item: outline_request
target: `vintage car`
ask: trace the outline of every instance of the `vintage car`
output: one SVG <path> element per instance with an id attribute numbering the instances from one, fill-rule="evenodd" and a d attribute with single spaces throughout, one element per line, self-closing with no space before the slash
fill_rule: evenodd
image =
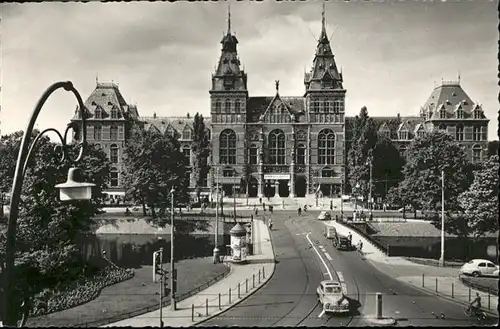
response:
<path id="1" fill-rule="evenodd" d="M 345 313 L 349 312 L 349 301 L 343 293 L 341 284 L 337 281 L 331 280 L 324 280 L 319 285 L 316 292 L 319 302 L 323 305 L 323 309 L 326 314 L 328 312 L 333 313 Z"/>
<path id="2" fill-rule="evenodd" d="M 343 235 L 337 234 L 336 235 L 333 239 L 333 245 L 336 249 L 341 250 L 346 250 L 348 251 L 352 249 L 352 246 L 350 241 L 348 237 Z"/>

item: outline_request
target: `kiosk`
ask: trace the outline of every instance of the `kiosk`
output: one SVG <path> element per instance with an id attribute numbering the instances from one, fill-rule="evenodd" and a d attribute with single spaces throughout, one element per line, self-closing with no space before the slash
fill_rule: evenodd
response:
<path id="1" fill-rule="evenodd" d="M 231 258 L 232 263 L 243 263 L 247 261 L 246 257 L 247 255 L 247 230 L 238 223 L 230 230 L 230 236 Z"/>

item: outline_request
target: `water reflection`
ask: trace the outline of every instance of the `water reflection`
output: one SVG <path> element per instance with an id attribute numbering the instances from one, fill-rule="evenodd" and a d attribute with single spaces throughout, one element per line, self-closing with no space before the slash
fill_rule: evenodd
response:
<path id="1" fill-rule="evenodd" d="M 96 235 L 81 236 L 78 240 L 78 246 L 87 260 L 94 256 L 100 257 L 105 250 L 107 256 L 111 261 L 119 266 L 129 268 L 139 268 L 146 265 L 152 265 L 152 254 L 160 248 L 164 247 L 164 261 L 168 262 L 170 255 L 170 235 L 154 234 L 102 234 Z M 212 255 L 214 244 L 214 234 L 206 235 L 186 235 L 176 236 L 175 247 L 175 259 L 179 260 L 188 258 L 207 257 Z M 230 240 L 228 235 L 219 235 L 220 248 L 223 253 Z"/>

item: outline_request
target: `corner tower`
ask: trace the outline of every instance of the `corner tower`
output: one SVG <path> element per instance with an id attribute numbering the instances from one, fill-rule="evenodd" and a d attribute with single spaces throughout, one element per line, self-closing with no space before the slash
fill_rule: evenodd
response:
<path id="1" fill-rule="evenodd" d="M 231 33 L 231 14 L 229 9 L 228 14 L 228 28 L 221 41 L 222 47 L 220 58 L 216 70 L 212 76 L 212 87 L 210 91 L 211 105 L 212 157 L 212 168 L 219 168 L 219 181 L 227 195 L 232 195 L 234 186 L 239 186 L 240 182 L 238 177 L 242 177 L 242 168 L 245 162 L 245 128 L 248 93 L 247 86 L 247 75 L 240 67 L 240 62 L 237 52 L 238 39 Z"/>

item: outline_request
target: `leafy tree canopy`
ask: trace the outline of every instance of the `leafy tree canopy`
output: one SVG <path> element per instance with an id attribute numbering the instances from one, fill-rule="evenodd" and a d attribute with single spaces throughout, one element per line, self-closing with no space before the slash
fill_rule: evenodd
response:
<path id="1" fill-rule="evenodd" d="M 487 155 L 490 156 L 494 155 L 498 155 L 499 143 L 498 139 L 493 141 L 489 141 L 488 144 Z"/>
<path id="2" fill-rule="evenodd" d="M 378 136 L 373 153 L 373 161 L 372 178 L 374 182 L 372 187 L 373 189 L 373 195 L 385 196 L 387 191 L 392 187 L 398 184 L 403 178 L 402 171 L 405 164 L 405 159 L 400 154 L 399 150 L 394 145 L 391 140 L 383 136 Z"/>
<path id="3" fill-rule="evenodd" d="M 196 189 L 196 193 L 199 200 L 201 190 L 205 179 L 209 173 L 210 167 L 208 163 L 208 159 L 210 155 L 210 142 L 207 129 L 205 125 L 203 115 L 196 113 L 193 124 L 193 158 L 194 156 L 193 170 Z"/>

